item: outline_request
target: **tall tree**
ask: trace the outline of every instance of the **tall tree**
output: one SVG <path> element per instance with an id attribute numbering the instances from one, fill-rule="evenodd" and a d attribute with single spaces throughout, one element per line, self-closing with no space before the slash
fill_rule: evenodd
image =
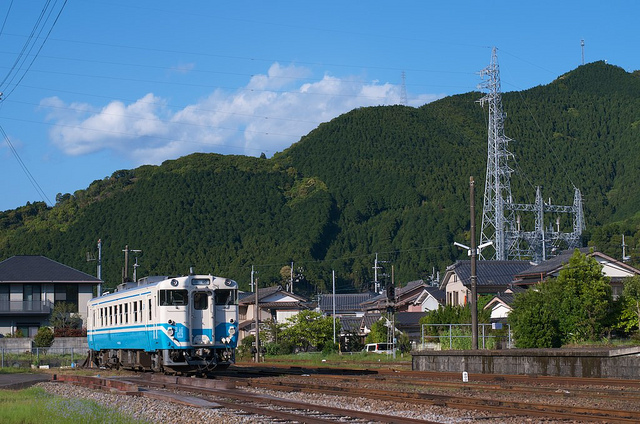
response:
<path id="1" fill-rule="evenodd" d="M 597 340 L 602 337 L 614 309 L 609 279 L 602 274 L 602 266 L 594 259 L 576 250 L 569 262 L 560 272 L 557 278 L 543 282 L 523 293 L 517 295 L 508 319 L 513 328 L 517 346 L 525 348 L 540 347 L 559 347 L 563 344 Z"/>
<path id="2" fill-rule="evenodd" d="M 640 276 L 635 276 L 625 279 L 624 283 L 623 294 L 624 299 L 626 307 L 629 313 L 633 314 L 635 317 L 635 326 L 638 327 L 638 332 L 640 332 Z"/>

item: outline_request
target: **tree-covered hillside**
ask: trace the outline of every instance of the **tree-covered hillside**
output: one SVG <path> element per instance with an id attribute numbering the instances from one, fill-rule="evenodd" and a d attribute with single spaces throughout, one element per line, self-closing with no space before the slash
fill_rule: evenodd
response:
<path id="1" fill-rule="evenodd" d="M 419 108 L 392 106 L 356 109 L 323 124 L 273 159 L 207 154 L 196 154 L 155 166 L 120 171 L 73 194 L 59 194 L 52 209 L 39 202 L 0 213 L 0 260 L 16 254 L 40 254 L 93 274 L 96 262 L 85 262 L 86 251 L 94 253 L 98 237 L 104 241 L 104 278 L 110 287 L 120 282 L 124 246 L 143 250 L 138 275 L 186 273 L 191 265 L 198 271 L 232 277 L 247 289 L 252 264 L 263 285 L 289 276 L 289 264 L 294 262 L 299 288 L 310 292 L 331 287 L 331 271 L 336 269 L 339 291 L 366 289 L 373 278 L 373 262 L 376 252 L 390 278 L 392 266 L 397 283 L 429 276 L 465 254 L 452 246 L 453 240 L 468 243 L 469 217 L 469 176 L 475 176 L 478 223 L 481 215 L 486 156 L 487 112 L 477 102 L 481 93 L 470 93 L 442 99 Z M 640 144 L 640 75 L 599 62 L 581 66 L 545 86 L 504 94 L 505 133 L 513 139 L 508 148 L 514 153 L 512 187 L 517 202 L 533 203 L 536 185 L 555 204 L 571 204 L 574 185 L 583 192 L 587 227 L 586 240 L 612 256 L 621 257 L 621 234 L 626 234 L 627 253 L 638 263 L 637 242 L 640 238 L 640 168 L 637 164 Z"/>

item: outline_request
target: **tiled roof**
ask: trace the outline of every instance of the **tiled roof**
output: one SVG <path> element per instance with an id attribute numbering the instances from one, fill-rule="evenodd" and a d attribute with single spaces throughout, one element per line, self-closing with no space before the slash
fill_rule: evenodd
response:
<path id="1" fill-rule="evenodd" d="M 363 318 L 361 317 L 340 317 L 339 320 L 342 328 L 341 332 L 343 333 L 354 332 L 358 333 L 360 329 Z"/>
<path id="2" fill-rule="evenodd" d="M 362 321 L 362 326 L 371 329 L 371 326 L 376 322 L 381 319 L 381 314 L 377 313 L 370 314 L 368 313 L 363 316 Z"/>
<path id="3" fill-rule="evenodd" d="M 85 283 L 98 284 L 102 281 L 95 277 L 67 266 L 43 256 L 14 256 L 0 262 L 0 283 Z"/>
<path id="4" fill-rule="evenodd" d="M 395 325 L 400 326 L 419 325 L 419 320 L 427 314 L 426 312 L 400 312 L 395 315 Z"/>
<path id="5" fill-rule="evenodd" d="M 303 302 L 296 301 L 294 302 L 274 302 L 260 303 L 258 307 L 265 309 L 291 310 L 297 310 L 308 309 Z"/>
<path id="6" fill-rule="evenodd" d="M 482 260 L 476 262 L 477 286 L 507 286 L 512 282 L 515 276 L 530 268 L 531 264 L 527 261 L 504 261 Z M 450 271 L 454 271 L 463 284 L 469 286 L 471 282 L 470 278 L 471 274 L 471 260 L 464 260 L 457 262 L 446 270 Z"/>
<path id="7" fill-rule="evenodd" d="M 375 296 L 375 294 L 370 292 L 364 293 L 342 294 L 335 294 L 336 310 L 336 314 L 341 313 L 357 311 L 362 311 L 360 304 L 369 300 Z M 319 296 L 318 305 L 319 309 L 325 313 L 332 313 L 333 309 L 333 294 L 323 294 Z"/>
<path id="8" fill-rule="evenodd" d="M 427 287 L 427 284 L 422 280 L 416 280 L 407 283 L 405 286 L 396 288 L 395 293 L 396 304 L 401 305 L 413 302 L 419 297 L 422 292 L 422 289 Z M 364 309 L 378 309 L 382 307 L 386 307 L 389 302 L 388 301 L 386 291 L 362 303 L 361 307 Z"/>
<path id="9" fill-rule="evenodd" d="M 307 302 L 307 299 L 299 295 L 285 291 L 281 285 L 277 285 L 272 287 L 260 288 L 258 292 L 260 301 L 279 292 L 283 292 L 283 295 L 291 297 L 299 301 L 303 302 Z M 255 304 L 255 293 L 249 292 L 244 292 L 239 295 L 239 303 L 244 305 Z"/>
<path id="10" fill-rule="evenodd" d="M 442 290 L 435 286 L 427 286 L 429 287 L 425 287 L 425 291 L 426 291 L 437 300 L 439 301 L 447 299 L 446 298 L 446 292 Z"/>
<path id="11" fill-rule="evenodd" d="M 518 273 L 519 276 L 546 274 L 558 270 L 565 264 L 567 264 L 574 253 L 574 250 L 566 250 L 555 256 L 538 264 L 530 267 Z M 580 248 L 579 251 L 584 254 L 588 254 L 590 252 L 590 248 Z"/>

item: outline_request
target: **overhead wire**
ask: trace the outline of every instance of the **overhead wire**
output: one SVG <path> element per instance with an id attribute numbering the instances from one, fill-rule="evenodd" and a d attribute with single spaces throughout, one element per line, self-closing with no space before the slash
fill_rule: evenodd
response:
<path id="1" fill-rule="evenodd" d="M 0 131 L 6 143 L 33 187 L 42 199 L 47 205 L 53 205 L 53 204 L 44 191 L 36 179 L 30 171 L 24 162 L 21 158 L 2 126 L 0 126 Z"/>
<path id="2" fill-rule="evenodd" d="M 64 1 L 48 31 L 34 54 L 32 52 L 36 44 L 34 41 L 41 37 L 46 25 L 53 13 L 54 7 L 50 8 L 51 0 L 47 0 L 40 13 L 28 37 L 10 69 L 0 83 L 0 90 L 7 83 L 7 87 L 12 86 L 5 92 L 0 92 L 0 106 L 3 104 L 7 97 L 11 95 L 24 78 L 35 61 L 51 33 L 67 3 L 67 0 Z M 0 131 L 6 143 L 30 182 L 45 203 L 49 205 L 53 204 L 27 166 L 20 156 L 18 152 L 2 127 L 0 125 Z M 4 28 L 8 19 L 13 2 L 12 1 L 5 17 L 0 34 L 4 33 Z M 31 60 L 25 68 L 23 67 L 31 53 Z M 18 78 L 17 82 L 13 85 L 13 81 Z M 54 6 L 57 1 L 54 1 Z"/>
<path id="3" fill-rule="evenodd" d="M 58 11 L 53 22 L 50 26 L 45 36 L 37 49 L 35 54 L 33 54 L 31 60 L 26 68 L 23 68 L 23 64 L 27 61 L 28 57 L 35 46 L 35 43 L 31 43 L 27 53 L 23 54 L 24 50 L 20 54 L 20 56 L 24 56 L 20 62 L 20 66 L 21 74 L 14 73 L 8 84 L 12 84 L 12 88 L 3 95 L 5 99 L 14 92 L 31 68 L 36 59 L 42 50 L 45 44 L 49 38 L 67 3 L 67 0 L 64 0 L 62 6 Z M 41 38 L 40 36 L 46 27 L 43 24 L 40 28 L 37 38 Z M 39 25 L 41 19 L 46 10 L 43 7 L 43 12 L 39 17 L 37 25 Z M 54 9 L 52 7 L 47 15 L 47 21 L 51 16 Z M 13 72 L 16 63 L 18 60 L 17 58 L 10 72 Z M 0 88 L 6 81 L 6 77 L 0 84 Z M 14 84 L 13 81 L 18 77 L 18 81 Z M 49 0 L 46 7 L 50 4 Z"/>
<path id="4" fill-rule="evenodd" d="M 11 0 L 4 19 L 2 25 L 2 27 L 0 27 L 0 36 L 4 33 L 4 29 L 8 20 L 9 14 L 10 16 L 11 9 L 13 5 L 13 0 Z"/>

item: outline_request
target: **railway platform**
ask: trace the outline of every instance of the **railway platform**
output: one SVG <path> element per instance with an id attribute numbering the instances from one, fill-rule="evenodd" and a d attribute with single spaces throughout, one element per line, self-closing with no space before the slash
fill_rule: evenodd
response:
<path id="1" fill-rule="evenodd" d="M 536 349 L 474 350 L 452 350 L 434 351 L 426 350 L 413 352 L 412 369 L 420 371 L 453 372 L 463 372 L 485 374 L 491 374 L 574 377 L 610 378 L 621 379 L 640 379 L 640 346 L 619 348 Z"/>

